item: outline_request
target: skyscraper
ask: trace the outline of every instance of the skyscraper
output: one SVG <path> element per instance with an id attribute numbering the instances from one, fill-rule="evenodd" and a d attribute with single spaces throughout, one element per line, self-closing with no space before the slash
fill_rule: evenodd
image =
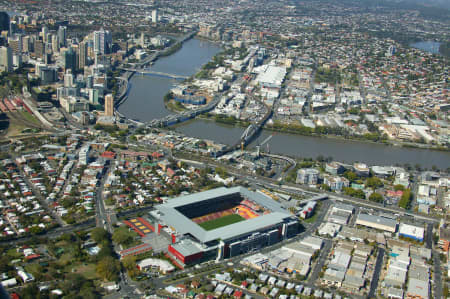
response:
<path id="1" fill-rule="evenodd" d="M 53 53 L 58 53 L 59 51 L 60 46 L 59 45 L 59 39 L 58 35 L 52 35 L 52 41 L 51 39 L 52 45 L 52 49 Z"/>
<path id="2" fill-rule="evenodd" d="M 74 87 L 74 80 L 72 72 L 69 70 L 68 69 L 64 75 L 64 87 Z"/>
<path id="3" fill-rule="evenodd" d="M 47 39 L 46 39 L 49 32 L 48 33 L 48 28 L 47 26 L 43 26 L 41 30 L 41 34 L 39 35 L 41 35 L 44 42 L 48 42 Z"/>
<path id="4" fill-rule="evenodd" d="M 10 18 L 7 12 L 1 11 L 0 14 L 0 31 L 9 31 L 10 27 Z"/>
<path id="5" fill-rule="evenodd" d="M 157 23 L 158 21 L 158 10 L 156 9 L 152 11 L 152 21 L 153 23 Z"/>
<path id="6" fill-rule="evenodd" d="M 0 50 L 0 66 L 1 70 L 5 72 L 9 72 L 13 70 L 13 57 L 11 48 L 7 47 L 1 47 Z"/>
<path id="7" fill-rule="evenodd" d="M 83 68 L 87 65 L 88 47 L 88 46 L 86 42 L 81 42 L 78 48 L 79 64 L 78 66 L 80 70 L 85 69 Z"/>
<path id="8" fill-rule="evenodd" d="M 64 52 L 63 58 L 64 68 L 65 70 L 70 69 L 74 72 L 77 68 L 77 53 L 71 48 L 68 49 L 68 50 Z"/>
<path id="9" fill-rule="evenodd" d="M 67 35 L 66 37 L 67 27 L 65 26 L 60 26 L 58 29 L 57 36 L 58 34 L 59 42 L 61 47 L 66 47 L 67 45 L 67 40 L 66 42 Z"/>
<path id="10" fill-rule="evenodd" d="M 110 53 L 109 52 L 109 50 L 112 44 L 112 36 L 110 32 L 102 28 L 101 30 L 97 31 L 94 32 L 94 51 L 95 53 L 101 55 Z"/>
<path id="11" fill-rule="evenodd" d="M 112 94 L 109 94 L 105 96 L 105 113 L 104 111 L 105 116 L 113 116 L 114 114 L 114 99 Z"/>

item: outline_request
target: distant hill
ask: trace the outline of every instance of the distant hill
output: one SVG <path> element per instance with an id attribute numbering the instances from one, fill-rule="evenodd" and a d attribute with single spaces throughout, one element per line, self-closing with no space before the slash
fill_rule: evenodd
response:
<path id="1" fill-rule="evenodd" d="M 450 1 L 448 0 L 405 0 L 408 2 L 417 3 L 426 6 L 433 6 L 435 7 L 449 9 L 450 11 Z"/>

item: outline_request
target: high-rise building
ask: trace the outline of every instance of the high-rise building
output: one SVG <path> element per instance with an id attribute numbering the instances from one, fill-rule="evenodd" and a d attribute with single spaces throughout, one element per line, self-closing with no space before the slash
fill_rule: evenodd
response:
<path id="1" fill-rule="evenodd" d="M 45 53 L 45 46 L 42 40 L 35 40 L 34 45 L 34 55 L 39 58 L 43 58 Z"/>
<path id="2" fill-rule="evenodd" d="M 7 47 L 1 47 L 0 50 L 0 69 L 5 72 L 11 72 L 13 69 L 13 56 L 11 48 Z"/>
<path id="3" fill-rule="evenodd" d="M 104 111 L 105 116 L 113 116 L 114 114 L 114 99 L 112 94 L 109 94 L 105 96 L 105 113 Z"/>
<path id="4" fill-rule="evenodd" d="M 64 52 L 63 58 L 64 68 L 65 70 L 70 69 L 73 71 L 76 71 L 77 69 L 77 53 L 70 47 L 69 49 Z"/>
<path id="5" fill-rule="evenodd" d="M 74 87 L 74 78 L 72 73 L 71 70 L 67 70 L 65 74 L 64 75 L 64 87 Z"/>
<path id="6" fill-rule="evenodd" d="M 53 53 L 58 53 L 60 48 L 59 43 L 59 39 L 58 35 L 52 35 L 52 41 L 51 39 L 52 45 L 52 49 Z"/>
<path id="7" fill-rule="evenodd" d="M 66 47 L 67 45 L 67 35 L 66 37 L 67 27 L 65 26 L 60 26 L 58 29 L 57 36 L 58 34 L 59 42 L 61 47 Z"/>
<path id="8" fill-rule="evenodd" d="M 111 32 L 102 28 L 101 30 L 97 31 L 94 32 L 94 39 L 93 37 L 94 45 L 94 52 L 99 55 L 108 54 L 112 44 L 112 37 Z"/>
<path id="9" fill-rule="evenodd" d="M 157 23 L 158 21 L 158 10 L 156 9 L 152 11 L 152 21 L 153 23 Z"/>
<path id="10" fill-rule="evenodd" d="M 140 43 L 141 47 L 143 47 L 144 49 L 145 43 L 145 36 L 143 32 L 142 31 L 140 39 Z"/>
<path id="11" fill-rule="evenodd" d="M 99 103 L 99 89 L 89 88 L 89 102 L 94 105 L 98 105 Z"/>
<path id="12" fill-rule="evenodd" d="M 0 31 L 9 31 L 10 27 L 10 18 L 7 12 L 1 11 L 0 14 Z"/>
<path id="13" fill-rule="evenodd" d="M 90 75 L 88 77 L 87 75 L 86 82 L 86 87 L 89 88 L 93 88 L 94 84 L 94 76 Z"/>
<path id="14" fill-rule="evenodd" d="M 48 28 L 47 26 L 43 26 L 41 32 L 40 36 L 41 36 L 44 41 L 45 42 L 49 42 L 46 40 L 48 33 L 49 33 Z"/>
<path id="15" fill-rule="evenodd" d="M 9 46 L 13 52 L 13 54 L 21 54 L 22 52 L 22 36 L 20 35 L 14 35 L 14 36 L 9 38 L 8 41 Z"/>
<path id="16" fill-rule="evenodd" d="M 31 52 L 30 39 L 30 37 L 28 36 L 24 36 L 22 40 L 22 48 L 23 52 L 27 53 Z"/>
<path id="17" fill-rule="evenodd" d="M 80 70 L 83 70 L 84 68 L 87 64 L 88 50 L 88 46 L 86 42 L 81 42 L 79 45 L 78 50 L 79 62 L 78 66 Z"/>
<path id="18" fill-rule="evenodd" d="M 9 31 L 11 35 L 12 35 L 18 32 L 18 26 L 17 22 L 13 21 L 11 22 L 10 23 L 10 27 Z"/>

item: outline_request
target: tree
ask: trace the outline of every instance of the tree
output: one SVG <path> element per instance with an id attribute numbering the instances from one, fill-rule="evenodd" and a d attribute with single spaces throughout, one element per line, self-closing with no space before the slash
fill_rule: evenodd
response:
<path id="1" fill-rule="evenodd" d="M 379 178 L 375 177 L 371 177 L 366 180 L 366 187 L 369 187 L 373 189 L 374 190 L 378 188 L 383 186 L 383 184 L 381 180 Z"/>
<path id="2" fill-rule="evenodd" d="M 403 193 L 403 194 L 398 204 L 400 208 L 407 209 L 409 208 L 412 197 L 412 193 L 411 193 L 410 189 L 406 189 Z"/>
<path id="3" fill-rule="evenodd" d="M 355 172 L 350 171 L 346 171 L 343 176 L 349 180 L 351 182 L 357 181 L 358 177 Z"/>
<path id="4" fill-rule="evenodd" d="M 359 189 L 354 189 L 350 187 L 346 187 L 344 188 L 343 189 L 344 193 L 349 196 L 358 198 L 365 199 L 365 194 L 363 190 Z"/>
<path id="5" fill-rule="evenodd" d="M 369 196 L 369 200 L 371 201 L 378 202 L 380 203 L 383 202 L 384 199 L 382 195 L 378 193 L 374 192 Z"/>
<path id="6" fill-rule="evenodd" d="M 112 257 L 106 257 L 104 258 L 98 262 L 96 269 L 96 273 L 103 279 L 109 281 L 115 281 L 118 279 L 118 275 L 120 270 L 120 262 L 115 259 Z"/>
<path id="7" fill-rule="evenodd" d="M 394 190 L 397 191 L 404 191 L 405 189 L 405 187 L 403 185 L 399 184 L 398 184 L 394 186 Z"/>
<path id="8" fill-rule="evenodd" d="M 123 226 L 121 226 L 115 230 L 112 236 L 112 240 L 116 243 L 118 244 L 125 245 L 131 243 L 133 240 L 133 234 L 129 231 L 127 227 Z"/>
<path id="9" fill-rule="evenodd" d="M 129 270 L 136 267 L 136 257 L 134 256 L 128 255 L 130 256 L 127 256 L 122 259 L 122 263 L 125 269 Z"/>
<path id="10" fill-rule="evenodd" d="M 91 232 L 91 236 L 94 241 L 98 243 L 102 243 L 103 241 L 108 239 L 108 233 L 104 228 L 98 227 L 99 228 L 94 228 Z"/>

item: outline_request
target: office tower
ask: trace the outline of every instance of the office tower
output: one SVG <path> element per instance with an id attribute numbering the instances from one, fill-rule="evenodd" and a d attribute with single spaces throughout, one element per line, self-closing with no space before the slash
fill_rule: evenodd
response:
<path id="1" fill-rule="evenodd" d="M 45 53 L 45 46 L 42 40 L 35 40 L 34 43 L 34 55 L 38 58 L 43 58 Z"/>
<path id="2" fill-rule="evenodd" d="M 101 30 L 97 31 L 94 32 L 94 52 L 97 54 L 101 55 L 105 54 L 109 54 L 109 51 L 112 44 L 112 36 L 110 32 L 102 28 Z"/>
<path id="3" fill-rule="evenodd" d="M 0 50 L 0 67 L 2 71 L 7 72 L 11 72 L 13 69 L 13 56 L 11 48 L 7 47 L 1 47 Z"/>
<path id="4" fill-rule="evenodd" d="M 153 23 L 157 23 L 158 21 L 158 10 L 156 9 L 152 11 L 152 21 Z"/>
<path id="5" fill-rule="evenodd" d="M 66 40 L 67 36 L 66 35 L 67 27 L 63 26 L 59 26 L 57 34 L 59 39 L 59 43 L 61 47 L 65 47 L 67 46 L 67 42 Z"/>
<path id="6" fill-rule="evenodd" d="M 28 53 L 31 52 L 30 41 L 30 37 L 28 36 L 24 36 L 22 40 L 22 50 L 24 53 Z"/>
<path id="7" fill-rule="evenodd" d="M 70 69 L 69 70 L 68 69 L 64 75 L 64 87 L 73 87 L 74 85 L 74 80 L 73 75 Z"/>
<path id="8" fill-rule="evenodd" d="M 19 68 L 21 67 L 23 62 L 22 60 L 22 56 L 20 55 L 13 55 L 13 67 L 15 68 Z"/>
<path id="9" fill-rule="evenodd" d="M 70 48 L 64 52 L 63 58 L 64 68 L 65 70 L 70 69 L 73 71 L 76 71 L 77 69 L 77 53 L 71 48 Z"/>
<path id="10" fill-rule="evenodd" d="M 79 44 L 78 51 L 79 62 L 78 66 L 80 70 L 85 69 L 83 68 L 87 65 L 88 47 L 86 42 L 82 42 Z"/>
<path id="11" fill-rule="evenodd" d="M 145 36 L 143 32 L 142 31 L 140 39 L 140 43 L 141 47 L 144 47 L 145 45 Z"/>
<path id="12" fill-rule="evenodd" d="M 94 76 L 90 75 L 89 75 L 86 80 L 86 87 L 89 88 L 93 88 L 94 84 Z"/>
<path id="13" fill-rule="evenodd" d="M 0 31 L 9 31 L 10 27 L 10 18 L 7 12 L 1 11 L 0 14 Z"/>
<path id="14" fill-rule="evenodd" d="M 99 90 L 97 89 L 89 88 L 89 102 L 94 105 L 99 105 Z"/>
<path id="15" fill-rule="evenodd" d="M 43 26 L 41 31 L 40 35 L 44 41 L 44 42 L 48 42 L 46 38 L 47 38 L 48 32 L 49 34 L 48 28 L 47 26 Z"/>
<path id="16" fill-rule="evenodd" d="M 14 36 L 9 38 L 8 41 L 9 46 L 13 52 L 13 54 L 21 54 L 22 52 L 22 36 L 20 35 L 14 35 Z"/>
<path id="17" fill-rule="evenodd" d="M 52 45 L 52 49 L 53 53 L 58 53 L 60 48 L 59 43 L 59 39 L 58 35 L 52 35 L 52 41 L 51 39 Z"/>
<path id="18" fill-rule="evenodd" d="M 16 22 L 14 21 L 12 22 L 10 22 L 10 26 L 9 30 L 11 36 L 12 35 L 18 32 L 18 26 Z"/>
<path id="19" fill-rule="evenodd" d="M 114 100 L 112 94 L 109 94 L 105 96 L 105 116 L 113 116 L 114 114 Z"/>

